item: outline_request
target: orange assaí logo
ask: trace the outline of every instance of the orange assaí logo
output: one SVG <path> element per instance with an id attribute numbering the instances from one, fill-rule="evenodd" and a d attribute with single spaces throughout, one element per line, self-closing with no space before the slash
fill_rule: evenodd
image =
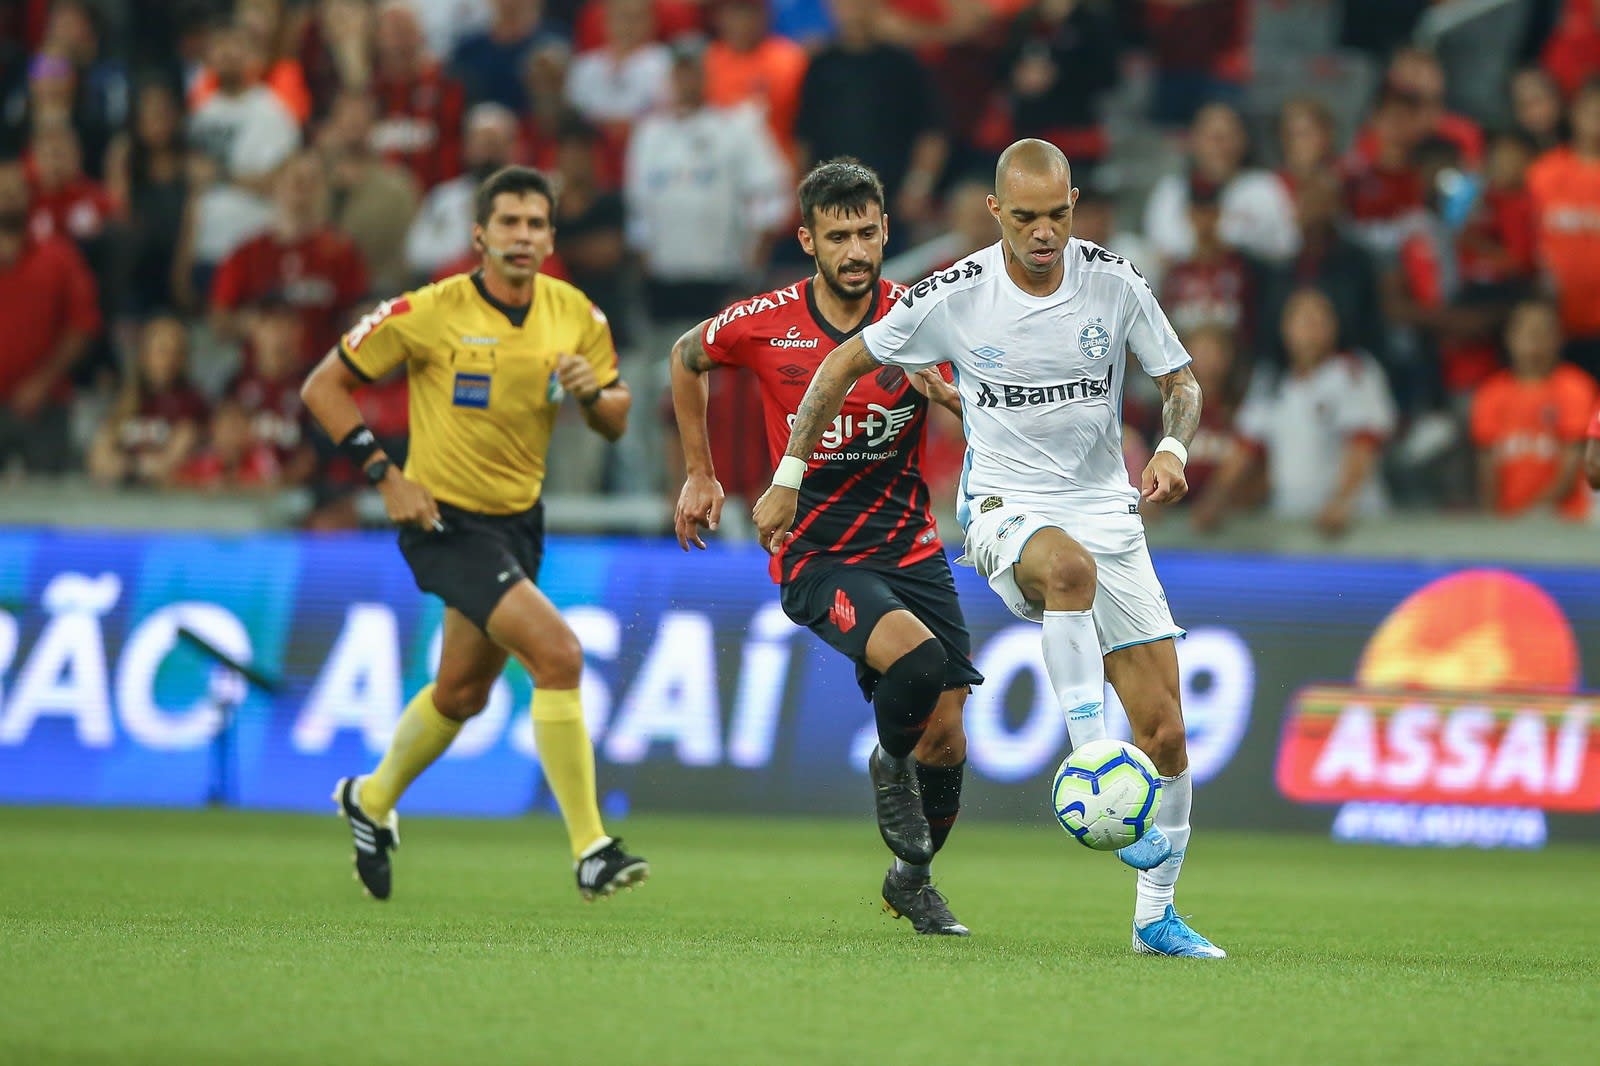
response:
<path id="1" fill-rule="evenodd" d="M 1579 692 L 1580 659 L 1572 627 L 1557 603 L 1540 587 L 1505 570 L 1473 569 L 1441 578 L 1410 595 L 1377 628 L 1364 650 L 1353 685 L 1314 684 L 1299 691 L 1291 702 L 1275 770 L 1279 790 L 1289 799 L 1306 803 L 1338 803 L 1357 800 L 1540 808 L 1551 811 L 1600 811 L 1600 694 Z"/>

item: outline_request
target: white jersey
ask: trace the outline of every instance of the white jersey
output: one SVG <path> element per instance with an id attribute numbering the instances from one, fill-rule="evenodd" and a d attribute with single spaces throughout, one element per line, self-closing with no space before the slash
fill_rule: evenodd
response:
<path id="1" fill-rule="evenodd" d="M 913 370 L 948 362 L 954 367 L 968 445 L 957 505 L 958 518 L 966 528 L 974 501 L 989 497 L 1087 513 L 1126 513 L 1138 500 L 1122 458 L 1122 398 L 1129 350 L 1152 377 L 1181 369 L 1191 361 L 1144 279 L 1127 260 L 1095 244 L 1073 238 L 1064 251 L 1065 271 L 1060 287 L 1048 297 L 1030 296 L 1007 275 L 1002 241 L 913 286 L 882 319 L 866 327 L 861 336 L 875 360 Z"/>

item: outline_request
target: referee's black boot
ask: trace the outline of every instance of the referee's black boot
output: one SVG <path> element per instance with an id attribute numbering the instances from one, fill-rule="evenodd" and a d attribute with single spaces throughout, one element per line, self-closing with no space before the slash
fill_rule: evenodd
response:
<path id="1" fill-rule="evenodd" d="M 353 835 L 355 872 L 365 891 L 374 899 L 387 900 L 391 893 L 392 876 L 389 852 L 398 847 L 398 815 L 394 810 L 380 823 L 374 820 L 360 807 L 358 795 L 359 777 L 340 778 L 334 790 L 333 799 L 349 825 Z"/>

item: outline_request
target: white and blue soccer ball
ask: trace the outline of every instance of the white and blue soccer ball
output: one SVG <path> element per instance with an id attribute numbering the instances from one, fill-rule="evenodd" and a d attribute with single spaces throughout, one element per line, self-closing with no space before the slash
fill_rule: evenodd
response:
<path id="1" fill-rule="evenodd" d="M 1055 776 L 1053 788 L 1053 809 L 1063 829 L 1080 843 L 1096 851 L 1115 851 L 1139 841 L 1153 824 L 1161 799 L 1161 779 L 1150 757 L 1132 744 L 1114 739 L 1100 739 L 1078 746 L 1061 764 Z"/>

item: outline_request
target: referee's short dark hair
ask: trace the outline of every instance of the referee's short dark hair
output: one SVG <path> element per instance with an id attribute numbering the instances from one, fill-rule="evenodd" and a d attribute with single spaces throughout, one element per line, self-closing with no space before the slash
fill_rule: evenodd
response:
<path id="1" fill-rule="evenodd" d="M 803 222 L 809 228 L 815 224 L 815 212 L 819 209 L 834 210 L 851 216 L 865 212 L 870 204 L 876 204 L 880 215 L 886 206 L 884 190 L 878 175 L 869 167 L 850 157 L 838 157 L 815 166 L 801 182 L 798 192 Z"/>
<path id="2" fill-rule="evenodd" d="M 492 214 L 495 198 L 503 193 L 520 197 L 535 192 L 545 198 L 553 219 L 556 208 L 556 196 L 552 182 L 545 174 L 534 168 L 518 165 L 512 165 L 501 168 L 490 175 L 480 184 L 476 194 L 475 213 L 477 224 L 486 226 Z"/>

